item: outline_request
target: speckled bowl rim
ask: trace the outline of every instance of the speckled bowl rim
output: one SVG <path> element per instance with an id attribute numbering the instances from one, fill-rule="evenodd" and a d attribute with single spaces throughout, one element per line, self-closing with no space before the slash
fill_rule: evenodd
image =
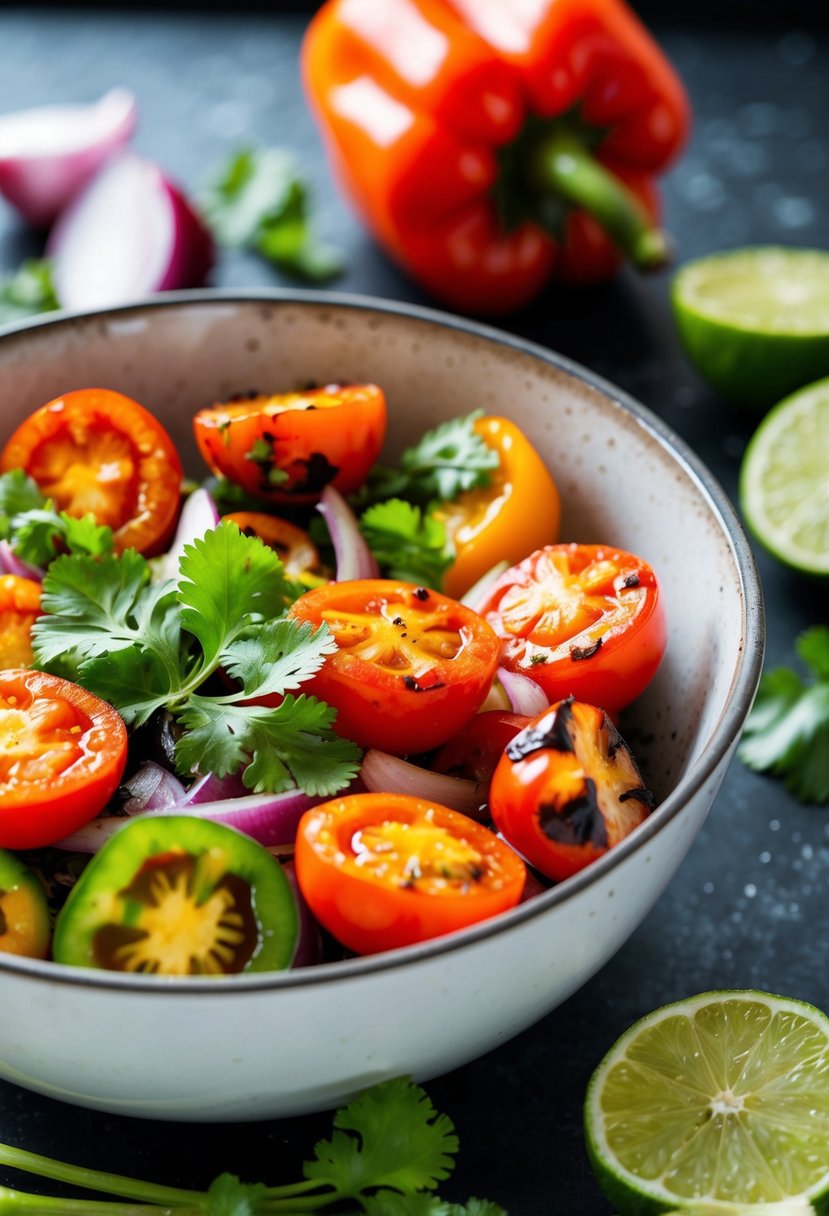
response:
<path id="1" fill-rule="evenodd" d="M 706 783 L 736 741 L 755 696 L 761 673 L 765 646 L 765 613 L 761 585 L 754 557 L 737 513 L 714 475 L 679 435 L 652 411 L 607 380 L 582 365 L 546 347 L 481 322 L 420 305 L 354 293 L 275 288 L 207 289 L 171 292 L 112 308 L 73 311 L 63 310 L 0 327 L 0 345 L 27 331 L 72 326 L 77 320 L 109 319 L 147 311 L 155 312 L 215 305 L 265 303 L 279 305 L 337 308 L 359 312 L 377 312 L 470 335 L 544 362 L 595 389 L 637 419 L 676 459 L 701 492 L 731 544 L 740 580 L 743 646 L 725 708 L 714 729 L 709 746 L 676 787 L 636 831 L 582 871 L 510 911 L 452 935 L 383 954 L 354 958 L 298 970 L 226 977 L 221 980 L 130 975 L 75 968 L 46 961 L 0 955 L 0 975 L 17 973 L 47 983 L 133 992 L 158 999 L 167 994 L 202 994 L 231 999 L 246 992 L 335 984 L 451 954 L 511 930 L 567 901 L 617 868 L 661 831 Z"/>

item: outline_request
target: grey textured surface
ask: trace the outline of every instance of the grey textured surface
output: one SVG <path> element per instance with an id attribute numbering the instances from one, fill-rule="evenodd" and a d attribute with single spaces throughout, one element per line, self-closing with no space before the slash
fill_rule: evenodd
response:
<path id="1" fill-rule="evenodd" d="M 454 1118 L 461 1137 L 460 1163 L 446 1197 L 488 1196 L 515 1216 L 606 1216 L 610 1209 L 592 1181 L 583 1146 L 580 1109 L 589 1075 L 606 1049 L 631 1021 L 662 1003 L 711 988 L 754 987 L 799 997 L 829 1010 L 829 917 L 825 895 L 829 858 L 829 810 L 795 805 L 778 784 L 751 774 L 735 761 L 706 826 L 673 884 L 633 938 L 594 980 L 535 1028 L 483 1059 L 428 1086 L 436 1105 Z M 298 83 L 297 46 L 305 20 L 300 16 L 66 10 L 0 9 L 0 111 L 60 100 L 90 100 L 117 83 L 135 90 L 141 115 L 135 146 L 165 166 L 186 188 L 197 190 L 214 164 L 249 137 L 294 149 L 313 183 L 319 231 L 348 250 L 349 268 L 337 288 L 430 303 L 386 261 L 335 193 Z M 691 146 L 665 182 L 665 211 L 679 261 L 734 244 L 769 243 L 828 246 L 829 35 L 786 22 L 755 30 L 662 25 L 655 30 L 689 86 L 696 117 Z M 668 275 L 639 281 L 625 271 L 612 285 L 580 293 L 551 292 L 533 308 L 501 322 L 503 327 L 560 350 L 620 384 L 668 421 L 704 458 L 732 497 L 751 420 L 732 412 L 700 382 L 679 349 L 667 304 Z M 191 1185 L 206 1185 L 220 1167 L 267 1181 L 292 1176 L 328 1121 L 323 1117 L 249 1126 L 170 1127 L 78 1111 L 0 1084 L 0 1139 L 91 1165 Z M 828 588 L 800 578 L 758 553 L 769 622 L 768 663 L 791 662 L 797 632 L 827 618 Z M 223 257 L 213 283 L 236 287 L 288 281 L 251 257 Z M 5 208 L 0 213 L 0 267 L 10 269 L 39 244 Z"/>

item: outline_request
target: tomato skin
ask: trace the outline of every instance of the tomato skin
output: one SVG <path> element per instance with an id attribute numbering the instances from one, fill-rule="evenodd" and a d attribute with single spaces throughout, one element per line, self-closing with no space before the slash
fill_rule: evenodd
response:
<path id="1" fill-rule="evenodd" d="M 219 976 L 230 973 L 280 970 L 291 966 L 299 934 L 299 916 L 295 897 L 279 863 L 258 842 L 228 826 L 195 817 L 173 815 L 161 817 L 139 816 L 124 822 L 86 866 L 57 917 L 52 951 L 56 962 L 105 970 L 162 974 Z"/>
<path id="2" fill-rule="evenodd" d="M 320 567 L 319 553 L 307 532 L 290 522 L 263 512 L 240 511 L 223 516 L 223 521 L 229 521 L 236 524 L 243 533 L 256 536 L 276 551 L 282 561 L 287 575 L 292 578 L 299 579 L 308 574 L 318 574 Z"/>
<path id="3" fill-rule="evenodd" d="M 7 668 L 18 668 L 30 665 L 32 660 L 31 628 L 40 613 L 41 585 L 35 580 L 9 574 L 0 576 L 0 670 Z"/>
<path id="4" fill-rule="evenodd" d="M 372 747 L 399 755 L 428 751 L 443 744 L 476 712 L 488 693 L 498 662 L 499 641 L 484 620 L 469 608 L 433 590 L 394 580 L 372 579 L 332 583 L 310 590 L 293 603 L 287 616 L 319 626 L 325 623 L 331 629 L 338 646 L 315 675 L 305 682 L 302 688 L 337 708 L 336 731 L 365 748 Z"/>
<path id="5" fill-rule="evenodd" d="M 162 552 L 173 531 L 180 506 L 183 473 L 180 458 L 166 429 L 143 406 L 123 394 L 107 389 L 90 388 L 69 392 L 39 408 L 17 428 L 0 455 L 0 473 L 20 467 L 32 477 L 46 497 L 54 500 L 57 509 L 79 517 L 91 512 L 98 523 L 112 526 L 116 551 L 133 548 L 150 557 Z"/>
<path id="6" fill-rule="evenodd" d="M 0 849 L 0 951 L 26 957 L 43 959 L 47 957 L 51 933 L 47 897 L 42 883 L 35 873 L 19 858 L 13 854 Z"/>
<path id="7" fill-rule="evenodd" d="M 454 502 L 443 505 L 435 512 L 444 524 L 455 552 L 454 562 L 444 574 L 443 589 L 448 595 L 459 598 L 500 561 L 515 563 L 534 550 L 557 540 L 560 521 L 560 497 L 553 477 L 531 443 L 514 422 L 498 416 L 486 416 L 476 420 L 474 428 L 488 446 L 499 454 L 499 467 L 491 472 L 489 487 L 462 493 Z"/>
<path id="8" fill-rule="evenodd" d="M 527 870 L 520 858 L 489 829 L 448 808 L 406 795 L 366 793 L 335 799 L 306 812 L 298 828 L 295 863 L 300 889 L 316 917 L 344 946 L 359 954 L 377 953 L 451 933 L 504 911 L 520 902 Z"/>
<path id="9" fill-rule="evenodd" d="M 506 746 L 531 720 L 529 716 L 500 710 L 488 710 L 478 713 L 438 751 L 432 759 L 430 767 L 435 771 L 471 780 L 479 784 L 488 784 Z"/>
<path id="10" fill-rule="evenodd" d="M 545 709 L 508 745 L 493 774 L 488 801 L 493 820 L 505 839 L 542 874 L 556 881 L 572 876 L 613 847 L 646 817 L 654 802 L 626 745 L 603 709 L 567 698 Z"/>
<path id="11" fill-rule="evenodd" d="M 354 385 L 331 385 L 301 393 L 262 395 L 215 405 L 197 412 L 194 419 L 194 433 L 200 453 L 213 473 L 235 482 L 253 496 L 273 503 L 309 503 L 317 501 L 326 485 L 330 484 L 345 495 L 359 487 L 376 461 L 385 438 L 387 414 L 385 395 L 379 387 L 371 384 Z"/>
<path id="12" fill-rule="evenodd" d="M 40 671 L 10 669 L 0 672 L 0 848 L 27 849 L 52 845 L 93 819 L 101 811 L 119 785 L 127 759 L 127 734 L 123 721 L 112 707 L 73 683 Z"/>
<path id="13" fill-rule="evenodd" d="M 505 572 L 485 597 L 478 609 L 502 640 L 501 664 L 509 670 L 529 675 L 542 689 L 551 703 L 569 696 L 601 706 L 613 716 L 636 698 L 650 682 L 659 667 L 667 645 L 667 625 L 660 587 L 654 571 L 643 558 L 609 546 L 571 543 L 545 546 Z"/>

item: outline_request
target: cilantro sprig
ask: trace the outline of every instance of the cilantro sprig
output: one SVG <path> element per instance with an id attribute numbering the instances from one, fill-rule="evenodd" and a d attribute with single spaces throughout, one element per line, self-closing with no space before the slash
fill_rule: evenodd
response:
<path id="1" fill-rule="evenodd" d="M 360 751 L 333 731 L 334 709 L 297 689 L 317 671 L 336 644 L 328 631 L 283 618 L 296 590 L 276 553 L 257 538 L 246 536 L 233 524 L 221 524 L 184 550 L 178 579 L 153 583 L 150 564 L 134 550 L 97 558 L 81 554 L 59 556 L 50 565 L 43 584 L 41 617 L 32 630 L 36 665 L 61 674 L 71 669 L 79 683 L 117 708 L 128 726 L 140 726 L 159 710 L 168 712 L 182 729 L 176 745 L 176 764 L 183 775 L 212 772 L 220 776 L 241 770 L 244 783 L 255 792 L 279 792 L 295 786 L 312 795 L 329 796 L 344 787 L 356 773 Z M 211 678 L 223 669 L 241 688 L 217 692 Z M 283 698 L 274 708 L 249 703 L 262 697 Z"/>
<path id="2" fill-rule="evenodd" d="M 111 552 L 113 547 L 112 530 L 107 526 L 98 524 L 92 514 L 77 518 L 55 509 L 53 503 L 43 495 L 35 481 L 20 469 L 14 469 L 0 476 L 0 538 L 10 541 L 16 557 L 35 566 L 47 566 L 59 552 L 78 553 L 98 556 Z"/>
<path id="3" fill-rule="evenodd" d="M 360 531 L 378 562 L 388 577 L 439 588 L 446 570 L 454 559 L 448 547 L 445 526 L 436 516 L 426 513 L 414 504 L 395 498 L 369 507 L 361 516 L 359 522 Z"/>
<path id="4" fill-rule="evenodd" d="M 797 671 L 783 667 L 765 673 L 761 679 L 756 699 L 748 719 L 738 753 L 742 761 L 750 768 L 782 778 L 786 789 L 801 801 L 819 804 L 829 802 L 829 626 L 815 626 L 802 633 L 795 643 L 796 651 L 810 673 L 805 681 Z"/>
<path id="5" fill-rule="evenodd" d="M 395 467 L 375 466 L 365 485 L 351 501 L 359 510 L 373 503 L 397 497 L 424 507 L 455 500 L 462 492 L 490 485 L 490 473 L 500 464 L 497 451 L 487 445 L 474 428 L 475 421 L 482 416 L 483 411 L 477 410 L 463 416 L 450 419 L 423 434 L 418 443 L 404 451 Z"/>
<path id="6" fill-rule="evenodd" d="M 124 1198 L 131 1202 L 84 1200 L 84 1212 L 124 1216 L 150 1204 L 147 1209 L 190 1216 L 293 1216 L 301 1212 L 316 1213 L 335 1204 L 357 1204 L 349 1210 L 369 1216 L 507 1216 L 502 1208 L 491 1202 L 473 1199 L 467 1206 L 444 1202 L 435 1193 L 439 1184 L 451 1175 L 458 1149 L 458 1138 L 448 1116 L 438 1113 L 424 1090 L 403 1077 L 377 1084 L 334 1114 L 332 1136 L 316 1144 L 313 1157 L 304 1164 L 302 1181 L 275 1186 L 244 1182 L 230 1172 L 219 1175 L 205 1192 L 180 1189 L 72 1165 L 0 1144 L 0 1161 L 2 1165 L 95 1192 Z M 58 1216 L 78 1211 L 78 1200 L 31 1195 L 0 1186 L 0 1206 L 4 1212 L 24 1211 L 31 1216 Z"/>

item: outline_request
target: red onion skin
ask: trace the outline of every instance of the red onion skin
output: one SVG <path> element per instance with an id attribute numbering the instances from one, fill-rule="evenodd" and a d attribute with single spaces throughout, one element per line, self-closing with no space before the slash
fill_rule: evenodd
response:
<path id="1" fill-rule="evenodd" d="M 181 288 L 202 286 L 215 262 L 215 243 L 211 232 L 199 214 L 179 188 L 162 175 L 162 184 L 168 195 L 173 212 L 175 232 L 188 232 L 187 242 L 178 241 L 166 273 L 155 290 L 161 292 Z"/>
<path id="2" fill-rule="evenodd" d="M 23 561 L 16 556 L 8 540 L 0 540 L 0 573 L 14 575 L 34 581 L 42 582 L 45 573 L 43 569 Z"/>
<path id="3" fill-rule="evenodd" d="M 220 778 L 211 773 L 197 779 L 185 792 L 184 796 L 176 806 L 182 808 L 225 799 L 249 796 L 250 792 L 244 785 L 240 776 L 236 774 Z"/>
<path id="4" fill-rule="evenodd" d="M 329 529 L 336 560 L 336 581 L 379 577 L 379 566 L 359 531 L 357 519 L 346 500 L 334 487 L 329 485 L 324 488 L 317 509 L 323 516 Z"/>
<path id="5" fill-rule="evenodd" d="M 97 104 L 106 103 L 116 92 L 123 97 L 123 112 L 108 132 L 84 147 L 62 152 L 31 153 L 22 147 L 19 155 L 0 157 L 0 192 L 33 227 L 49 227 L 68 203 L 77 195 L 113 152 L 128 142 L 134 131 L 137 120 L 137 108 L 134 97 L 125 90 L 113 90 Z M 48 111 L 55 107 L 38 107 Z"/>

